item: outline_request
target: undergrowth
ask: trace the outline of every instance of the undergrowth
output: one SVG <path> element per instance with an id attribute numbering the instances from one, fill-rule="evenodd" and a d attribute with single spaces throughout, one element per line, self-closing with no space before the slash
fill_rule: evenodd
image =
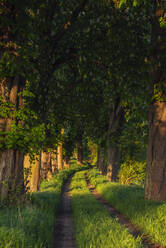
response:
<path id="1" fill-rule="evenodd" d="M 27 202 L 24 206 L 18 205 L 10 208 L 4 207 L 0 209 L 0 248 L 51 248 L 52 244 L 53 230 L 56 218 L 56 214 L 58 210 L 60 202 L 60 197 L 62 186 L 65 181 L 72 173 L 81 169 L 81 167 L 77 165 L 73 165 L 70 169 L 66 169 L 62 171 L 55 175 L 52 179 L 48 181 L 46 180 L 42 182 L 40 191 L 31 195 L 31 201 Z"/>
<path id="2" fill-rule="evenodd" d="M 85 172 L 77 172 L 73 178 L 70 186 L 72 198 L 72 205 L 73 215 L 75 226 L 75 235 L 77 246 L 79 248 L 135 248 L 142 247 L 140 240 L 140 238 L 134 239 L 132 235 L 128 233 L 128 231 L 114 219 L 110 215 L 98 201 L 94 197 L 89 191 L 88 187 L 87 187 L 84 175 Z"/>
<path id="3" fill-rule="evenodd" d="M 150 236 L 153 242 L 157 242 L 166 247 L 166 203 L 154 201 L 148 201 L 144 199 L 144 190 L 142 187 L 130 185 L 122 185 L 118 183 L 114 183 L 108 182 L 107 178 L 101 175 L 97 169 L 93 169 L 88 172 L 89 178 L 91 182 L 97 189 L 97 190 L 103 197 L 106 200 L 118 210 L 126 216 L 135 224 L 139 226 L 142 231 Z"/>

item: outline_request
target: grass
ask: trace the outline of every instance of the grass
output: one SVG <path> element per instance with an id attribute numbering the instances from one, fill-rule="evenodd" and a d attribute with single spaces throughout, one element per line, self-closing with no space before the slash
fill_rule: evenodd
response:
<path id="1" fill-rule="evenodd" d="M 107 200 L 112 205 L 122 213 L 128 217 L 133 223 L 139 226 L 142 231 L 150 236 L 153 242 L 157 242 L 166 247 L 166 203 L 154 201 L 146 201 L 144 198 L 144 188 L 137 186 L 128 186 L 122 185 L 118 183 L 112 183 L 107 180 L 105 176 L 100 175 L 100 173 L 97 169 L 93 169 L 88 172 L 89 178 L 92 184 L 97 188 L 98 192 L 102 194 L 103 198 Z"/>
<path id="2" fill-rule="evenodd" d="M 8 208 L 6 207 L 0 208 L 0 248 L 52 248 L 52 242 L 53 230 L 56 218 L 56 215 L 58 211 L 60 202 L 60 197 L 62 186 L 64 182 L 68 177 L 72 173 L 81 169 L 80 166 L 72 165 L 73 166 L 69 169 L 61 171 L 57 174 L 49 181 L 42 181 L 40 192 L 33 193 L 31 197 L 31 201 L 27 202 L 27 204 L 23 206 L 19 205 Z"/>
<path id="3" fill-rule="evenodd" d="M 114 219 L 110 215 L 98 201 L 94 197 L 89 191 L 88 187 L 87 187 L 84 175 L 84 171 L 80 172 L 77 172 L 73 178 L 70 186 L 72 198 L 72 205 L 73 215 L 75 226 L 75 234 L 77 246 L 79 248 L 134 248 L 138 248 L 142 247 L 140 242 L 140 238 L 134 239 L 132 235 L 129 234 L 127 230 Z"/>

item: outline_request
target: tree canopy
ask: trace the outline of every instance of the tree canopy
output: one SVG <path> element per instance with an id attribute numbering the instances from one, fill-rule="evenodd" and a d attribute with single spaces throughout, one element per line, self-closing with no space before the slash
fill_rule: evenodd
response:
<path id="1" fill-rule="evenodd" d="M 114 160 L 109 156 L 118 151 L 122 161 L 129 157 L 138 161 L 145 161 L 145 155 L 147 146 L 148 126 L 151 120 L 146 118 L 149 106 L 155 102 L 165 102 L 165 58 L 166 6 L 165 1 L 129 0 L 81 1 L 55 1 L 51 0 L 43 1 L 38 0 L 32 1 L 2 0 L 0 4 L 0 24 L 1 33 L 0 40 L 0 118 L 1 150 L 10 149 L 18 150 L 24 153 L 37 154 L 41 150 L 47 148 L 55 149 L 58 145 L 59 140 L 63 140 L 65 153 L 71 155 L 80 140 L 90 140 L 95 143 L 103 156 L 102 160 L 107 166 Z M 63 138 L 61 134 L 61 129 L 65 129 Z M 149 137 L 154 136 L 149 130 Z"/>

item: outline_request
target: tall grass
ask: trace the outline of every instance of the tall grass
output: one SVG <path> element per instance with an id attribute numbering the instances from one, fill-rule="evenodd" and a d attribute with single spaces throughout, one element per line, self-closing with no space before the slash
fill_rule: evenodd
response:
<path id="1" fill-rule="evenodd" d="M 114 219 L 110 215 L 98 201 L 94 197 L 89 191 L 88 187 L 87 187 L 84 175 L 85 172 L 77 172 L 75 176 L 73 177 L 70 188 L 71 188 L 73 217 L 75 225 L 75 234 L 77 246 L 79 248 L 135 248 L 142 247 L 140 242 L 140 238 L 134 239 L 132 235 L 129 234 L 127 230 Z"/>
<path id="2" fill-rule="evenodd" d="M 133 223 L 139 226 L 142 231 L 150 236 L 153 242 L 157 242 L 166 247 L 166 203 L 154 201 L 146 201 L 144 198 L 144 188 L 137 186 L 128 186 L 122 185 L 118 183 L 112 183 L 107 180 L 105 176 L 100 175 L 99 171 L 97 169 L 93 169 L 88 172 L 89 178 L 92 184 L 97 188 L 98 192 L 102 194 L 104 199 L 106 199 L 112 205 L 122 213 L 126 215 Z"/>
<path id="3" fill-rule="evenodd" d="M 4 207 L 0 209 L 0 248 L 52 248 L 52 242 L 53 230 L 56 218 L 56 215 L 60 205 L 60 198 L 62 186 L 66 179 L 75 171 L 80 170 L 80 166 L 74 165 L 69 169 L 61 171 L 53 177 L 50 181 L 46 181 L 46 180 L 42 182 L 40 192 L 34 193 L 31 196 L 31 201 L 27 202 L 24 206 L 18 205 L 10 208 Z"/>

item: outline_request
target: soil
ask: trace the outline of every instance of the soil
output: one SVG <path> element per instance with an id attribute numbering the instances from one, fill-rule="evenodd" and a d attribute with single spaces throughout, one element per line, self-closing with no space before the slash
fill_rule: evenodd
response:
<path id="1" fill-rule="evenodd" d="M 123 224 L 128 230 L 135 238 L 139 236 L 141 237 L 143 246 L 149 248 L 166 248 L 159 244 L 153 243 L 148 236 L 143 234 L 138 226 L 133 225 L 127 217 L 126 217 L 117 210 L 112 206 L 105 200 L 102 197 L 97 191 L 93 185 L 89 181 L 87 173 L 86 172 L 85 176 L 88 187 L 91 192 L 95 197 L 106 209 L 110 214 L 111 216 L 112 217 L 117 219 L 119 223 Z"/>
<path id="2" fill-rule="evenodd" d="M 72 177 L 71 175 L 67 181 L 64 186 L 63 188 L 61 202 L 61 206 L 59 214 L 56 219 L 56 222 L 54 232 L 53 244 L 53 248 L 76 248 L 74 234 L 74 226 L 72 220 L 72 216 L 70 196 L 70 190 L 69 188 Z"/>

